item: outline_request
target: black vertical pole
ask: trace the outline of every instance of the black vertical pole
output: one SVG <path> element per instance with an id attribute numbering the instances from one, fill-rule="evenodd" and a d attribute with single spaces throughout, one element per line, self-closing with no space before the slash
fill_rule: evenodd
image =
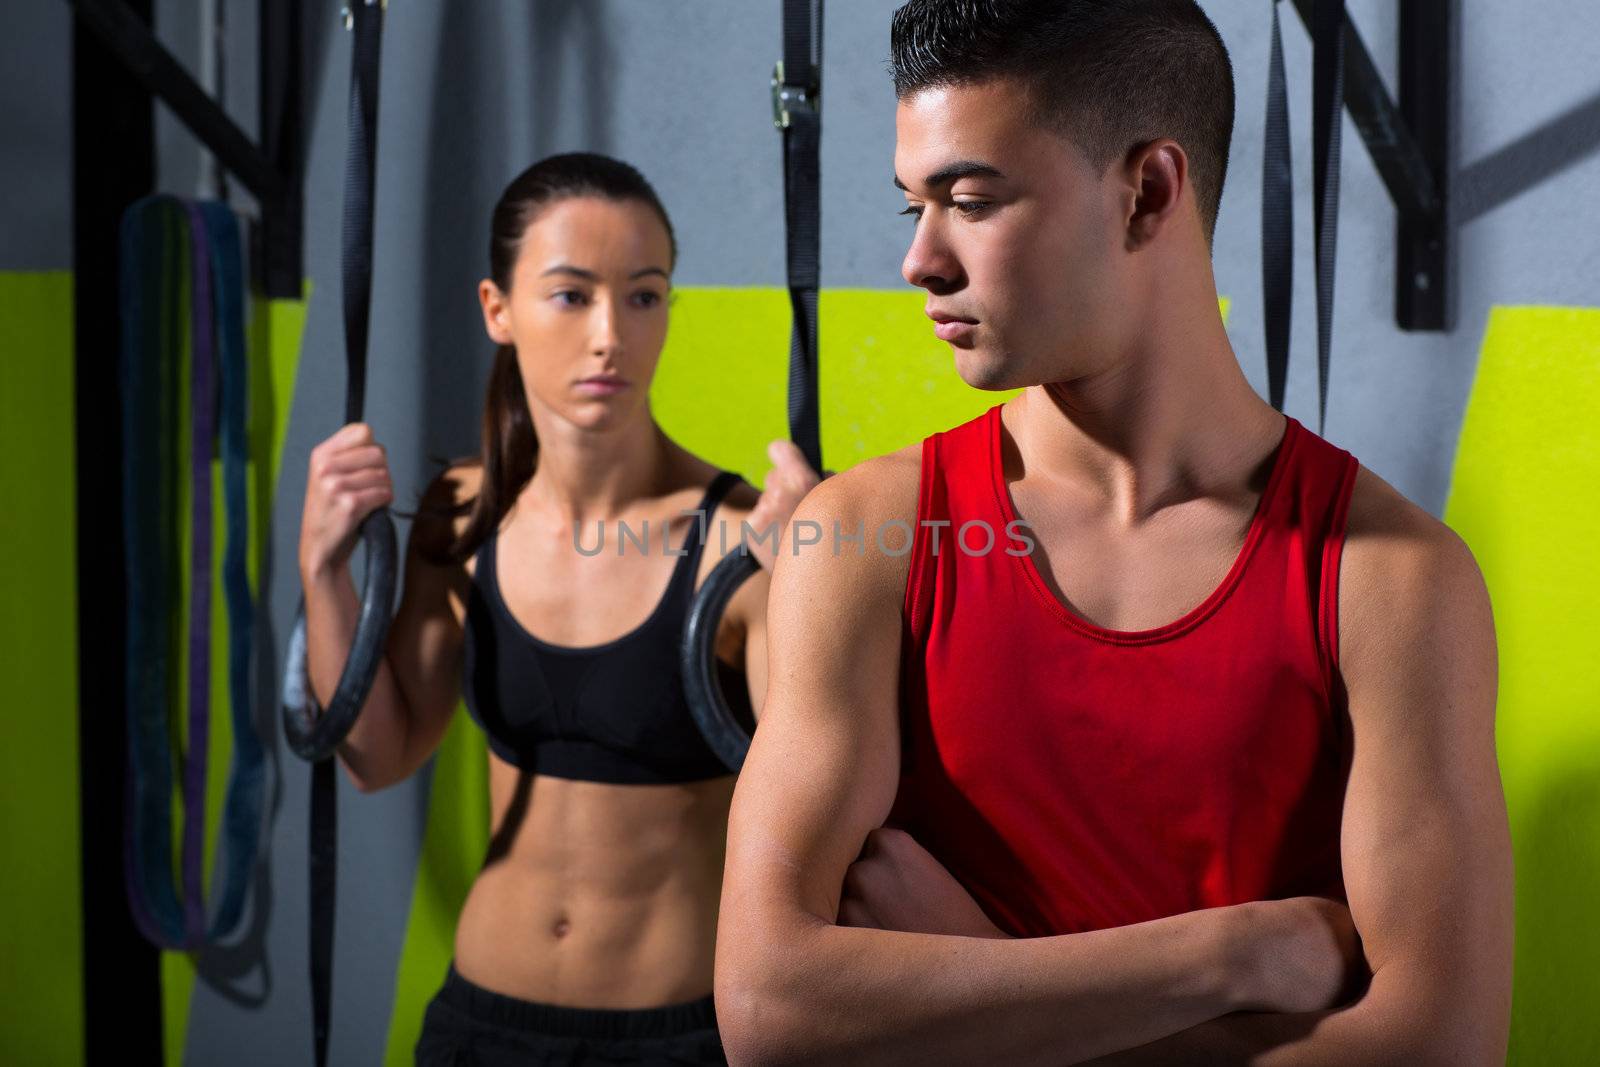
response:
<path id="1" fill-rule="evenodd" d="M 138 934 L 129 912 L 122 870 L 127 751 L 124 712 L 124 567 L 121 551 L 121 429 L 117 381 L 119 224 L 125 207 L 154 189 L 153 99 L 89 30 L 75 19 L 72 34 L 73 205 L 79 760 L 86 1064 L 162 1063 L 162 1023 L 158 951 Z M 152 0 L 128 0 L 128 9 L 147 24 L 152 18 Z"/>

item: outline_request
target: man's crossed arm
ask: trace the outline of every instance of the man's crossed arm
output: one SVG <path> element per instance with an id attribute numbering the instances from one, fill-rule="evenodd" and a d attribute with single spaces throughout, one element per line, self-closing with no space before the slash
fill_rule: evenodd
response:
<path id="1" fill-rule="evenodd" d="M 847 926 L 872 920 L 872 902 L 844 896 L 847 873 L 890 810 L 899 778 L 898 673 L 906 560 L 869 551 L 860 554 L 813 551 L 779 557 L 769 609 L 769 686 L 763 720 L 741 776 L 732 809 L 716 963 L 716 998 L 725 1047 L 735 1063 L 840 1061 L 886 1063 L 966 1062 L 1073 1063 L 1155 1041 L 1237 1010 L 1306 1012 L 1340 1003 L 1356 951 L 1342 907 L 1305 899 L 1214 909 L 1111 930 L 1033 939 L 1007 939 L 964 912 L 957 934 Z M 827 481 L 809 496 L 795 516 L 853 529 L 916 519 L 917 457 L 903 453 L 869 462 Z M 948 885 L 928 914 L 950 914 Z M 858 889 L 868 893 L 876 876 L 867 874 Z"/>
<path id="2" fill-rule="evenodd" d="M 1355 749 L 1344 809 L 1341 846 L 1348 900 L 1373 977 L 1364 995 L 1341 1009 L 1305 1015 L 1234 1015 L 1106 1062 L 1120 1064 L 1210 1063 L 1451 1065 L 1504 1064 L 1509 1030 L 1513 937 L 1513 879 L 1508 825 L 1495 751 L 1496 644 L 1488 593 L 1470 552 L 1453 533 L 1363 469 L 1353 498 L 1340 581 L 1340 658 Z"/>

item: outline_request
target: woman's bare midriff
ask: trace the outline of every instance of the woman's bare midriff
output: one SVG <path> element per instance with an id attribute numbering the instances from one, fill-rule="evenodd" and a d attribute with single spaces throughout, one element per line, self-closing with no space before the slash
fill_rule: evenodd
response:
<path id="1" fill-rule="evenodd" d="M 692 1001 L 710 993 L 727 818 L 735 777 L 669 785 L 615 785 L 526 774 L 490 755 L 492 845 L 460 916 L 455 939 L 455 965 L 465 978 L 488 989 L 527 1000 L 576 1007 L 635 1009 Z"/>

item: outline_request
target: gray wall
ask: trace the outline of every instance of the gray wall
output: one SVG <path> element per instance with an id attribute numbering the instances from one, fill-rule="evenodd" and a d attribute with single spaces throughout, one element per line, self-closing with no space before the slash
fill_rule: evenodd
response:
<path id="1" fill-rule="evenodd" d="M 389 7 L 382 88 L 370 416 L 391 451 L 402 501 L 428 477 L 427 456 L 471 451 L 486 350 L 472 288 L 482 273 L 487 212 L 502 184 L 526 163 L 552 151 L 591 148 L 631 159 L 654 181 L 676 220 L 683 249 L 679 284 L 782 285 L 780 142 L 770 124 L 766 81 L 779 46 L 776 1 L 547 0 L 526 5 L 400 0 Z M 1585 216 L 1600 185 L 1600 77 L 1594 59 L 1600 9 L 1582 0 L 1517 5 L 1464 0 L 1461 38 L 1459 323 L 1452 334 L 1404 334 L 1393 325 L 1394 212 L 1348 120 L 1334 361 L 1327 434 L 1432 512 L 1442 510 L 1458 433 L 1489 308 L 1496 303 L 1600 306 L 1600 234 Z M 908 230 L 892 185 L 892 97 L 883 66 L 891 0 L 849 0 L 828 10 L 824 153 L 824 285 L 896 289 Z M 307 190 L 309 317 L 273 531 L 268 676 L 297 597 L 293 555 L 308 450 L 337 425 L 343 384 L 336 270 L 348 46 L 329 2 L 306 7 L 317 50 L 307 87 L 312 146 Z M 188 1038 L 193 1063 L 276 1064 L 304 1055 L 309 1027 L 305 974 L 305 768 L 287 758 L 271 843 L 269 892 L 258 944 L 205 961 L 212 980 L 197 988 Z M 371 1063 L 380 1058 L 426 804 L 427 777 L 372 797 L 343 796 L 334 1062 Z M 12 32 L 0 46 L 3 233 L 0 270 L 70 267 L 66 4 L 12 5 Z M 1260 0 L 1212 0 L 1207 5 L 1232 51 L 1241 101 L 1215 256 L 1220 292 L 1232 299 L 1231 335 L 1252 383 L 1266 391 L 1260 324 L 1259 190 L 1268 22 Z M 1297 19 L 1285 22 L 1298 184 L 1296 310 L 1288 410 L 1315 427 L 1314 292 L 1310 261 L 1309 42 Z M 230 110 L 254 133 L 253 5 L 231 14 Z M 1390 85 L 1395 85 L 1396 16 L 1389 0 L 1352 0 L 1351 10 Z M 195 156 L 185 137 L 165 120 L 160 127 L 162 187 L 192 193 Z M 195 20 L 191 5 L 161 0 L 162 36 L 192 58 Z"/>
<path id="2" fill-rule="evenodd" d="M 15 4 L 6 12 L 9 32 L 0 39 L 0 145 L 0 270 L 29 271 L 69 269 L 71 265 L 70 114 L 70 8 L 64 3 Z"/>

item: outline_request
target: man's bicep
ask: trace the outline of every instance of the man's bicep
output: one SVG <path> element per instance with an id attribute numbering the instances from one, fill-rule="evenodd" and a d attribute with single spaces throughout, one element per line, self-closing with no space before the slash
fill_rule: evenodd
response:
<path id="1" fill-rule="evenodd" d="M 1447 1017 L 1417 1018 L 1417 1024 L 1479 1030 L 1474 1046 L 1482 1050 L 1502 1040 L 1509 1001 L 1511 938 L 1511 868 L 1509 836 L 1494 743 L 1496 656 L 1492 616 L 1482 578 L 1464 545 L 1446 530 L 1418 540 L 1379 539 L 1349 548 L 1341 599 L 1343 668 L 1354 746 L 1341 843 L 1348 900 L 1374 976 L 1370 997 L 1423 1014 L 1442 1013 Z"/>
<path id="2" fill-rule="evenodd" d="M 826 921 L 833 922 L 845 870 L 856 857 L 867 834 L 886 819 L 898 785 L 898 669 L 900 642 L 899 604 L 890 559 L 849 553 L 835 554 L 820 544 L 779 556 L 766 611 L 768 682 L 761 723 L 743 768 L 729 821 L 728 890 L 755 891 L 768 900 L 783 899 Z"/>

